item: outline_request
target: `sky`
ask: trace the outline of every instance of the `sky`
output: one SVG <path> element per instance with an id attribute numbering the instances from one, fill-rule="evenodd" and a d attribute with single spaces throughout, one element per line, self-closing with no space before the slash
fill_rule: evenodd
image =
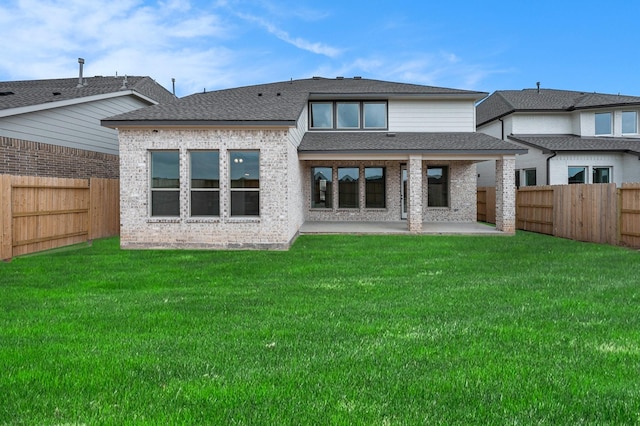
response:
<path id="1" fill-rule="evenodd" d="M 640 9 L 639 0 L 581 1 L 553 0 L 407 0 L 317 1 L 295 0 L 119 0 L 103 1 L 69 0 L 1 0 L 0 5 L 0 81 L 78 77 L 78 58 L 85 58 L 84 76 L 148 75 L 170 91 L 174 90 L 179 97 L 198 92 L 319 76 L 331 78 L 360 76 L 366 78 L 488 92 L 536 87 L 538 81 L 543 88 L 640 95 L 640 35 L 638 28 Z"/>

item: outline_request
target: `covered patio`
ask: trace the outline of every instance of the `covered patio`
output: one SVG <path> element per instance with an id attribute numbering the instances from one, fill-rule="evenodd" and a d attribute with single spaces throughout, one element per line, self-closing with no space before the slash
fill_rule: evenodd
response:
<path id="1" fill-rule="evenodd" d="M 300 230 L 300 234 L 354 234 L 358 235 L 367 234 L 416 234 L 408 229 L 406 221 L 373 222 L 347 221 L 305 221 Z M 497 230 L 495 226 L 479 222 L 465 222 L 461 223 L 451 222 L 422 222 L 422 229 L 418 234 L 447 235 L 485 235 L 489 234 L 500 235 L 508 235 L 510 234 Z"/>

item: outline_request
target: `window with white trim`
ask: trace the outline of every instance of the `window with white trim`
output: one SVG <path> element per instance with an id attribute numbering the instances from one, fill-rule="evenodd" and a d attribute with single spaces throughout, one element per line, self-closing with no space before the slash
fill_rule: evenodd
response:
<path id="1" fill-rule="evenodd" d="M 611 167 L 592 167 L 592 183 L 611 183 Z"/>
<path id="2" fill-rule="evenodd" d="M 311 101 L 309 104 L 309 129 L 314 130 L 365 130 L 386 129 L 388 125 L 387 122 L 387 101 L 339 101 L 335 102 L 327 101 Z"/>
<path id="3" fill-rule="evenodd" d="M 587 176 L 587 167 L 583 166 L 569 166 L 568 169 L 568 184 L 584 184 L 588 182 L 586 180 Z"/>
<path id="4" fill-rule="evenodd" d="M 604 113 L 595 113 L 595 135 L 612 135 L 612 112 L 606 112 Z"/>
<path id="5" fill-rule="evenodd" d="M 622 111 L 622 134 L 638 134 L 637 121 L 637 111 Z"/>

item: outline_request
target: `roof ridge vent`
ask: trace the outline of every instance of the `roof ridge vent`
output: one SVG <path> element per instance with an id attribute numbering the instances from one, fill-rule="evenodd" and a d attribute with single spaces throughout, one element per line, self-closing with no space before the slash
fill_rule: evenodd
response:
<path id="1" fill-rule="evenodd" d="M 313 76 L 312 79 L 315 80 L 319 80 L 322 78 L 318 76 Z"/>
<path id="2" fill-rule="evenodd" d="M 337 76 L 336 79 L 338 80 L 342 80 L 345 78 L 342 76 Z"/>
<path id="3" fill-rule="evenodd" d="M 354 76 L 353 79 L 358 80 L 362 79 L 362 77 L 360 76 Z"/>

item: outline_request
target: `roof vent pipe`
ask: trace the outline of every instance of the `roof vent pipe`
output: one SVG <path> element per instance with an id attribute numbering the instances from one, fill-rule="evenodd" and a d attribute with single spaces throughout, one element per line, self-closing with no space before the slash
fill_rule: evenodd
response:
<path id="1" fill-rule="evenodd" d="M 540 93 L 540 82 L 536 82 L 537 88 L 537 93 Z"/>
<path id="2" fill-rule="evenodd" d="M 79 76 L 78 85 L 75 87 L 79 88 L 83 87 L 83 68 L 84 62 L 85 62 L 83 58 L 78 58 L 79 68 Z"/>

